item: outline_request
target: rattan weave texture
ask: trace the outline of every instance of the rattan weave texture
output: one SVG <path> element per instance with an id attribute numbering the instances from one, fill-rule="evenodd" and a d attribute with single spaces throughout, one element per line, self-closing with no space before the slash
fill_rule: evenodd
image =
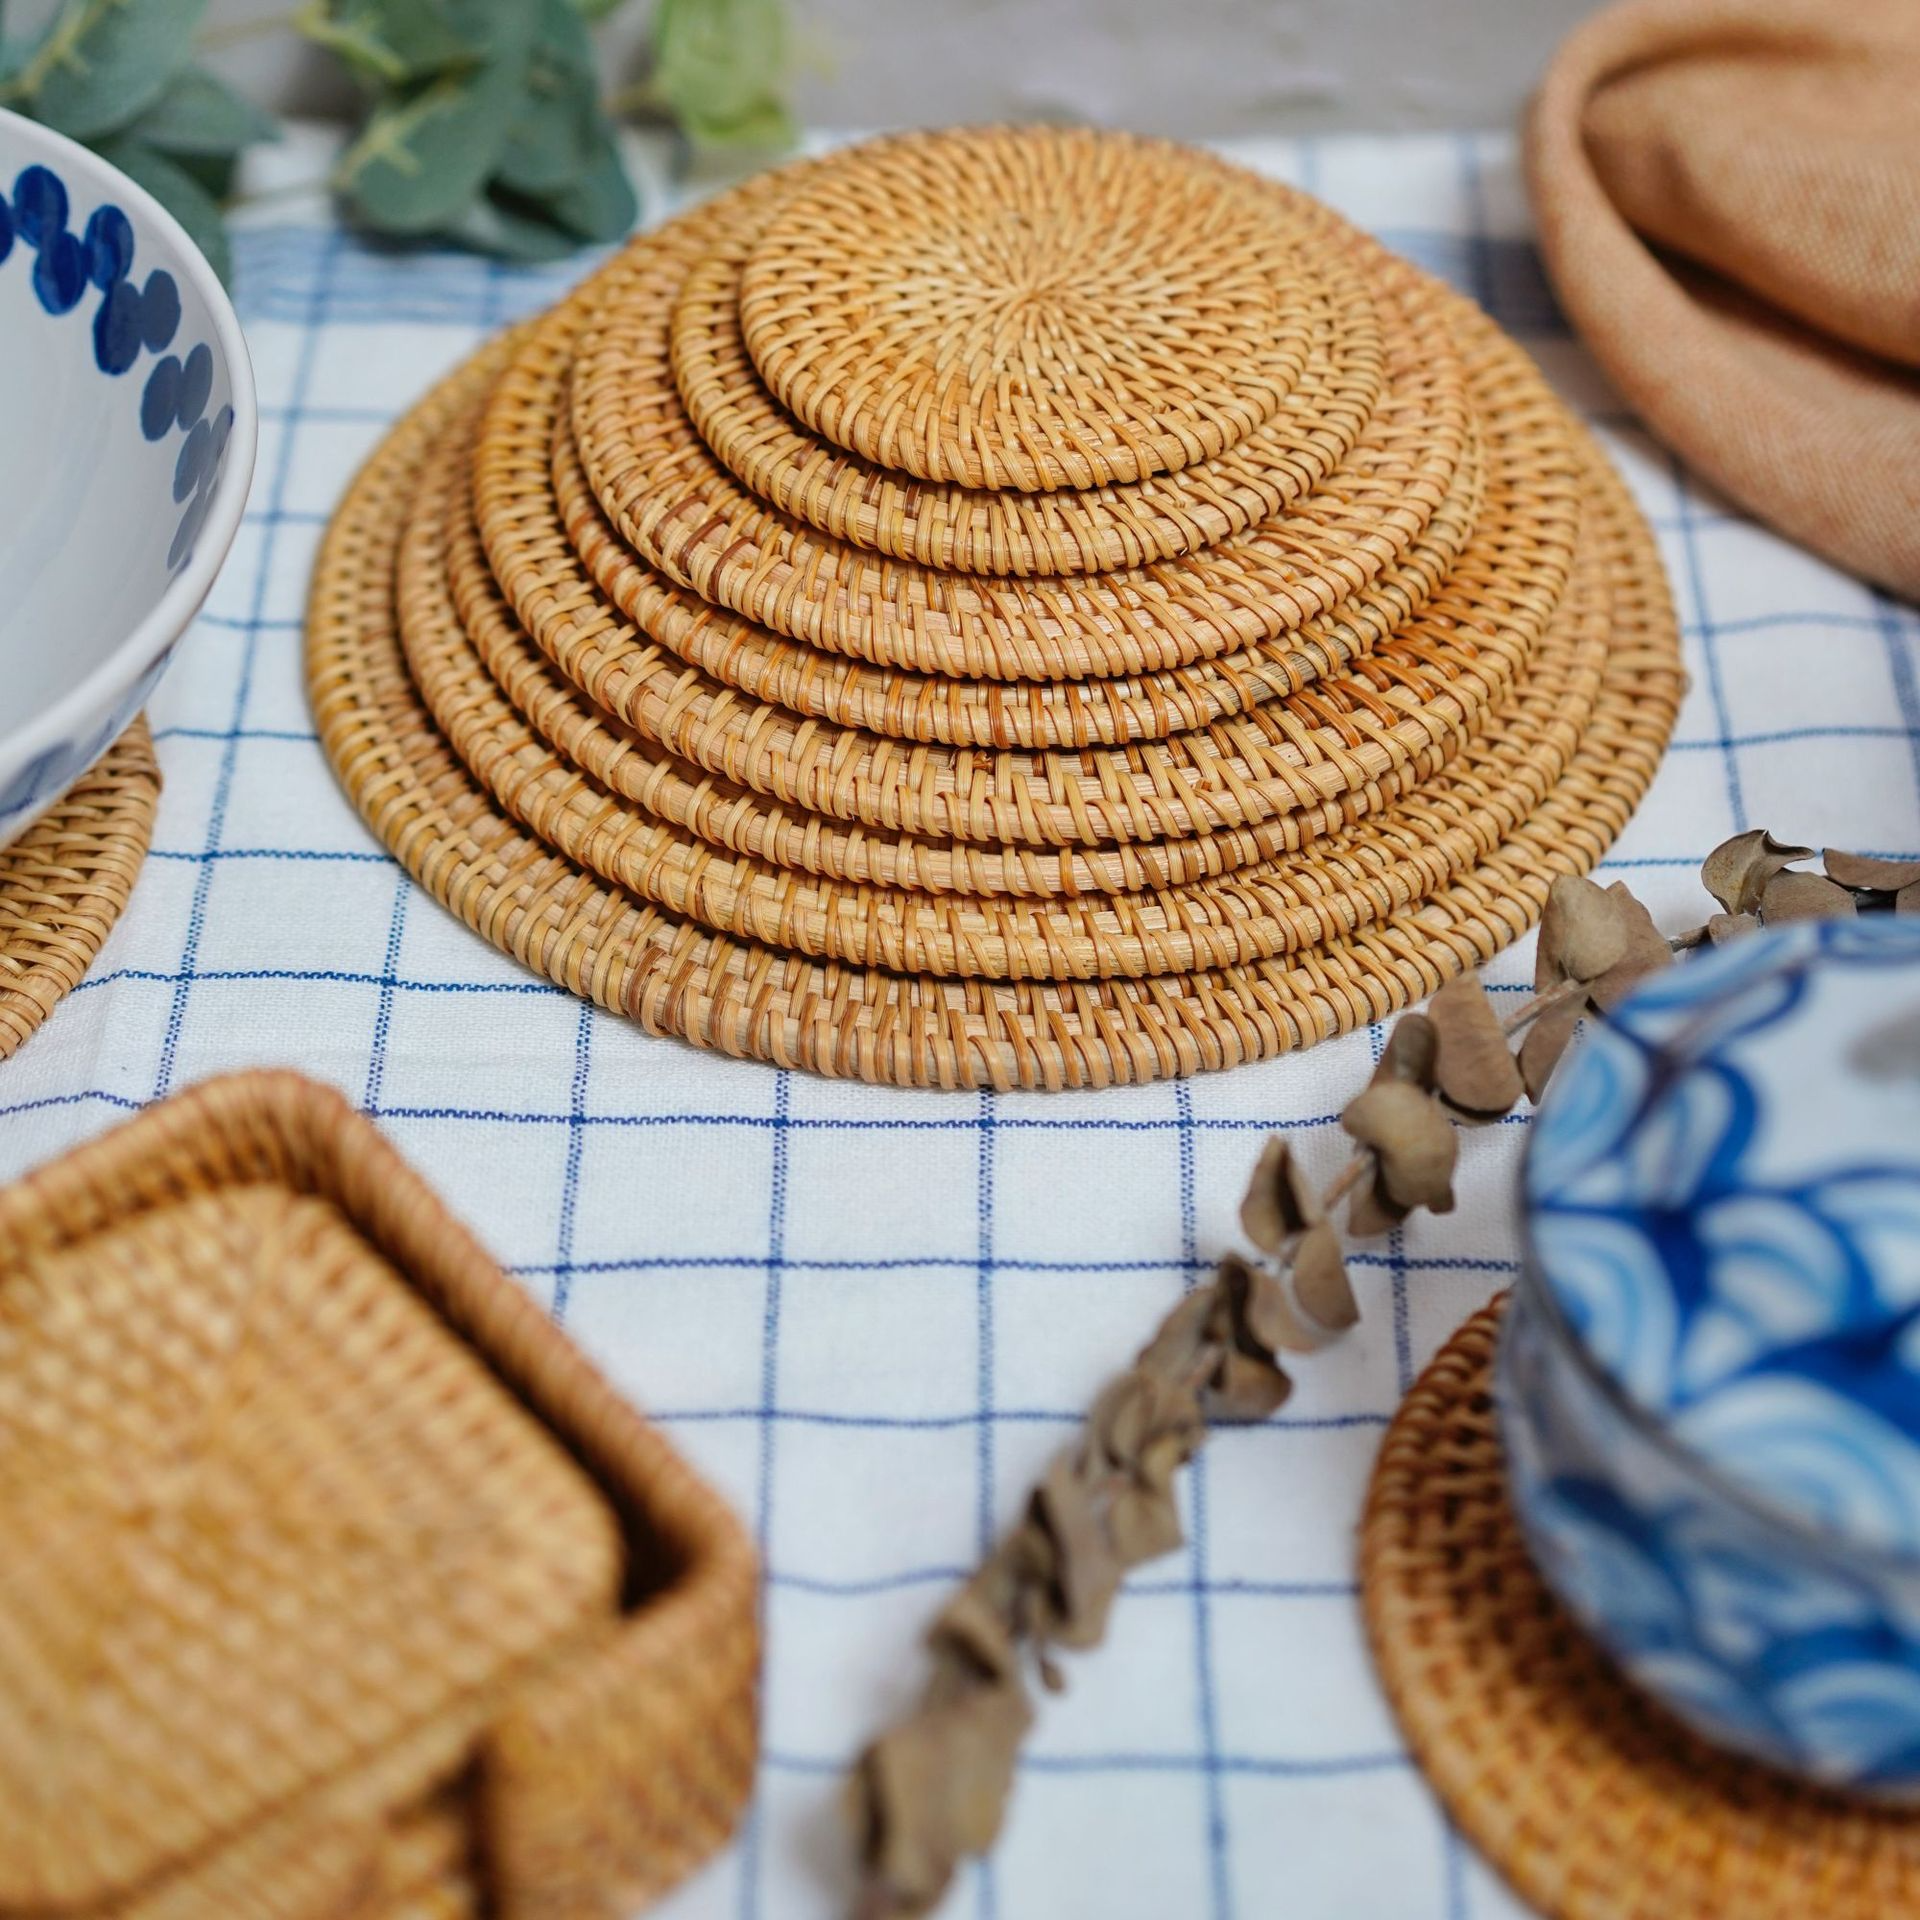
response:
<path id="1" fill-rule="evenodd" d="M 755 1570 L 740 1527 L 336 1093 L 288 1075 L 256 1074 L 205 1082 L 0 1193 L 0 1516 L 9 1545 L 0 1619 L 0 1908 L 25 1920 L 84 1912 L 101 1920 L 363 1920 L 483 1910 L 504 1920 L 617 1920 L 720 1843 L 745 1798 L 754 1762 Z"/>
<path id="2" fill-rule="evenodd" d="M 914 1086 L 1101 1086 L 1271 1055 L 1389 1011 L 1502 945 L 1533 919 L 1553 874 L 1590 866 L 1651 778 L 1681 691 L 1674 622 L 1650 539 L 1611 471 L 1533 366 L 1481 313 L 1299 194 L 1150 141 L 997 131 L 897 138 L 762 178 L 634 242 L 549 314 L 490 346 L 395 429 L 336 516 L 314 578 L 308 672 L 322 739 L 356 805 L 435 897 L 525 963 L 654 1029 L 751 1057 Z M 898 205 L 925 186 L 914 217 L 843 247 L 846 223 Z M 1208 225 L 1176 256 L 1166 208 L 1207 209 Z"/>
<path id="3" fill-rule="evenodd" d="M 1413 1752 L 1460 1828 L 1532 1907 L 1551 1920 L 1881 1920 L 1920 1911 L 1920 1817 L 1824 1794 L 1706 1746 L 1632 1686 L 1567 1616 L 1535 1572 L 1509 1504 L 1491 1385 L 1500 1303 L 1470 1319 L 1428 1367 L 1385 1435 L 1360 1535 L 1363 1603 L 1376 1666 Z"/>
<path id="4" fill-rule="evenodd" d="M 85 974 L 125 906 L 148 849 L 161 785 L 146 721 L 140 717 L 62 799 L 0 854 L 0 1060 L 19 1048 Z"/>

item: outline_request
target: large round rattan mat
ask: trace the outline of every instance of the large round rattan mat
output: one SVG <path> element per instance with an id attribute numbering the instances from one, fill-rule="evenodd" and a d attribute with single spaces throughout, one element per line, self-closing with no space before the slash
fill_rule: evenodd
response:
<path id="1" fill-rule="evenodd" d="M 1286 632 L 1352 598 L 1430 529 L 1465 450 L 1469 431 L 1455 336 L 1461 303 L 1436 283 L 1401 267 L 1403 329 L 1388 358 L 1403 374 L 1344 468 L 1280 515 L 1174 561 L 1105 573 L 1056 577 L 967 575 L 877 555 L 779 512 L 745 488 L 694 429 L 672 376 L 669 331 L 673 299 L 727 217 L 725 206 L 701 208 L 631 246 L 592 282 L 591 313 L 573 372 L 571 407 L 582 463 L 609 518 L 635 553 L 701 597 L 811 646 L 880 664 L 960 677 L 1055 679 L 1151 672 L 1235 651 Z M 1550 522 L 1568 471 L 1565 448 L 1540 447 L 1540 515 Z"/>
<path id="2" fill-rule="evenodd" d="M 1445 617 L 1408 624 L 1404 649 L 1363 658 L 1352 674 L 1195 730 L 1123 748 L 1019 752 L 909 744 L 759 704 L 667 661 L 581 577 L 576 553 L 586 550 L 647 631 L 691 653 L 713 620 L 695 599 L 647 593 L 645 577 L 622 588 L 620 561 L 594 529 L 590 498 L 573 483 L 563 440 L 554 471 L 567 508 L 563 529 L 547 496 L 548 431 L 565 379 L 570 317 L 562 310 L 537 326 L 501 381 L 486 421 L 475 471 L 475 502 L 493 569 L 526 626 L 565 673 L 611 713 L 688 760 L 814 812 L 918 837 L 1043 846 L 1186 838 L 1363 793 L 1455 727 L 1470 722 L 1510 681 L 1560 594 L 1580 510 L 1572 453 L 1550 522 L 1544 493 L 1529 500 L 1517 527 L 1492 514 L 1473 563 L 1445 588 Z M 1522 459 L 1557 438 L 1571 448 L 1565 416 L 1529 372 L 1535 399 L 1525 408 Z M 730 639 L 751 650 L 754 630 L 723 627 L 711 637 L 723 657 Z M 1000 713 L 1011 733 L 1012 688 Z M 1083 697 L 1094 704 L 1104 690 L 1089 683 Z"/>
<path id="3" fill-rule="evenodd" d="M 449 590 L 449 552 L 461 546 L 471 421 L 455 420 L 428 459 L 403 542 L 398 595 L 401 635 L 411 673 L 443 735 L 496 799 L 554 849 L 636 894 L 720 932 L 887 971 L 1009 979 L 1108 978 L 1233 965 L 1326 942 L 1416 901 L 1503 839 L 1551 790 L 1586 724 L 1600 680 L 1610 625 L 1605 569 L 1621 556 L 1617 531 L 1602 524 L 1564 615 L 1541 644 L 1520 696 L 1456 750 L 1439 776 L 1351 832 L 1317 836 L 1290 857 L 1181 889 L 1149 894 L 1022 901 L 883 889 L 793 872 L 733 852 L 727 832 L 701 832 L 699 817 L 719 799 L 679 768 L 639 769 L 652 792 L 642 805 L 583 776 L 580 766 L 607 760 L 612 735 L 591 736 L 592 709 L 577 695 L 576 763 L 562 760 L 495 688 L 461 617 L 480 633 L 508 618 L 470 541 L 456 600 Z"/>
<path id="4" fill-rule="evenodd" d="M 739 302 L 743 261 L 807 169 L 790 167 L 730 196 L 707 253 L 693 262 L 672 309 L 670 336 L 674 379 L 694 428 L 751 492 L 822 531 L 862 547 L 928 566 L 988 574 L 1062 574 L 1141 566 L 1196 550 L 1282 511 L 1346 461 L 1381 400 L 1387 369 L 1373 286 L 1391 303 L 1405 298 L 1408 270 L 1328 211 L 1278 185 L 1266 185 L 1289 218 L 1303 218 L 1312 237 L 1299 269 L 1325 286 L 1312 305 L 1310 350 L 1300 376 L 1273 415 L 1227 454 L 1137 482 L 1036 493 L 979 489 L 907 479 L 807 433 L 764 389 L 741 334 Z M 1406 437 L 1396 445 L 1385 422 L 1365 456 L 1378 483 L 1386 483 L 1397 451 L 1411 480 L 1427 470 L 1447 444 L 1403 397 Z M 1428 370 L 1411 397 L 1436 389 L 1457 410 L 1457 394 Z"/>
<path id="5" fill-rule="evenodd" d="M 826 439 L 896 472 L 978 488 L 1093 487 L 1182 467 L 1231 447 L 1275 411 L 1299 376 L 1308 340 L 1296 246 L 1300 223 L 1279 218 L 1272 199 L 1180 146 L 1078 129 L 978 128 L 873 141 L 819 163 L 748 257 L 739 299 L 745 338 L 766 385 L 791 412 Z"/>
<path id="6" fill-rule="evenodd" d="M 80 981 L 122 912 L 147 852 L 161 785 L 146 721 L 141 716 L 69 792 L 0 853 L 0 1060 L 14 1052 Z"/>
<path id="7" fill-rule="evenodd" d="M 1551 1920 L 1881 1920 L 1920 1912 L 1920 1818 L 1824 1794 L 1703 1744 L 1634 1687 L 1568 1617 L 1535 1572 L 1510 1506 L 1491 1386 L 1499 1303 L 1468 1320 L 1420 1378 L 1387 1432 L 1373 1478 L 1360 1540 L 1363 1604 L 1376 1665 L 1412 1750 L 1458 1826 L 1528 1902 Z"/>
<path id="8" fill-rule="evenodd" d="M 395 573 L 400 525 L 438 431 L 478 397 L 514 349 L 511 339 L 482 353 L 407 416 L 363 469 L 330 526 L 316 567 L 307 623 L 308 679 L 320 738 L 350 798 L 428 892 L 525 965 L 654 1031 L 782 1065 L 903 1085 L 1061 1088 L 1138 1081 L 1265 1058 L 1390 1013 L 1512 941 L 1537 917 L 1553 874 L 1590 867 L 1622 825 L 1654 771 L 1671 727 L 1681 685 L 1671 608 L 1645 530 L 1610 475 L 1595 476 L 1608 516 L 1623 528 L 1632 558 L 1618 573 L 1606 682 L 1595 715 L 1559 784 L 1513 836 L 1418 907 L 1303 955 L 1192 975 L 1056 985 L 927 979 L 834 965 L 710 934 L 600 881 L 531 838 L 478 787 L 432 726 L 406 669 L 395 627 Z"/>

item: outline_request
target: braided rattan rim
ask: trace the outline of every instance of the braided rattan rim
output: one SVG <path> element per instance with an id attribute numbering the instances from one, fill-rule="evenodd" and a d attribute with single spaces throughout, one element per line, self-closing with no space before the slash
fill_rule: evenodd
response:
<path id="1" fill-rule="evenodd" d="M 820 161 L 749 255 L 739 295 L 744 337 L 766 384 L 788 410 L 828 441 L 917 479 L 981 488 L 1033 490 L 1127 482 L 1225 452 L 1272 414 L 1298 378 L 1307 348 L 1297 229 L 1273 200 L 1182 146 L 1081 129 L 974 128 L 872 141 Z"/>
<path id="2" fill-rule="evenodd" d="M 1468 1320 L 1420 1378 L 1388 1430 L 1375 1470 L 1361 1535 L 1362 1600 L 1375 1661 L 1411 1749 L 1456 1822 L 1531 1907 L 1557 1920 L 1880 1920 L 1920 1910 L 1920 1818 L 1807 1789 L 1772 1771 L 1707 1747 L 1632 1686 L 1566 1615 L 1535 1572 L 1510 1508 L 1491 1385 L 1501 1303 Z"/>
<path id="3" fill-rule="evenodd" d="M 619 583 L 615 536 L 595 533 L 591 495 L 575 481 L 562 443 L 554 470 L 570 504 L 564 528 L 547 496 L 546 445 L 564 384 L 573 317 L 563 309 L 536 326 L 497 386 L 476 457 L 475 498 L 491 566 L 530 633 L 595 702 L 683 758 L 814 813 L 917 837 L 1050 847 L 1185 838 L 1323 805 L 1393 776 L 1444 732 L 1476 716 L 1510 681 L 1560 594 L 1578 526 L 1578 481 L 1571 423 L 1515 348 L 1499 349 L 1527 403 L 1516 402 L 1515 458 L 1539 460 L 1549 451 L 1565 473 L 1511 522 L 1498 517 L 1437 604 L 1434 626 L 1409 625 L 1408 659 L 1447 663 L 1419 676 L 1426 708 L 1391 703 L 1363 661 L 1337 698 L 1260 703 L 1203 730 L 1132 748 L 1029 754 L 904 745 L 749 702 L 641 641 L 579 574 L 576 546 Z M 668 632 L 642 573 L 635 609 Z M 683 620 L 696 627 L 720 618 L 683 601 Z M 732 623 L 715 635 L 723 651 L 730 632 L 750 647 L 754 633 Z M 1392 620 L 1400 604 L 1384 595 L 1373 620 Z M 1089 684 L 1073 697 L 1091 708 L 1103 690 Z"/>
<path id="4" fill-rule="evenodd" d="M 1315 247 L 1310 270 L 1327 286 L 1328 298 L 1315 306 L 1312 343 L 1301 375 L 1273 416 L 1227 454 L 1139 482 L 1038 493 L 976 489 L 906 479 L 808 434 L 764 389 L 740 331 L 740 273 L 746 254 L 807 170 L 802 162 L 730 195 L 706 253 L 694 260 L 672 310 L 669 332 L 674 380 L 695 430 L 753 494 L 821 531 L 866 549 L 927 566 L 987 574 L 1065 574 L 1142 566 L 1197 550 L 1278 513 L 1318 485 L 1349 456 L 1382 399 L 1385 360 L 1372 283 L 1399 299 L 1407 271 L 1317 203 L 1272 183 L 1256 183 L 1310 230 L 1324 229 L 1340 243 Z M 1417 437 L 1406 443 L 1416 461 L 1423 443 Z"/>
<path id="5" fill-rule="evenodd" d="M 1558 787 L 1507 841 L 1416 909 L 1387 918 L 1348 940 L 1295 957 L 1196 975 L 1072 985 L 930 980 L 825 964 L 709 934 L 614 890 L 529 838 L 478 789 L 428 721 L 400 656 L 393 609 L 398 526 L 437 432 L 477 398 L 513 348 L 509 341 L 481 354 L 407 416 L 361 472 L 330 527 L 315 571 L 307 631 L 309 682 L 320 738 L 350 798 L 425 889 L 525 965 L 645 1027 L 739 1056 L 901 1086 L 1062 1088 L 1135 1082 L 1271 1056 L 1394 1011 L 1513 940 L 1537 917 L 1553 875 L 1590 868 L 1638 801 L 1664 750 L 1682 685 L 1672 613 L 1648 534 L 1610 472 L 1594 476 L 1603 510 L 1621 526 L 1632 561 L 1619 569 L 1607 677 L 1598 712 Z"/>
<path id="6" fill-rule="evenodd" d="M 654 804 L 637 804 L 595 784 L 551 751 L 493 685 L 448 591 L 448 549 L 459 548 L 469 423 L 456 420 L 429 456 L 403 544 L 399 578 L 400 630 L 411 674 L 444 737 L 492 795 L 549 846 L 629 891 L 718 932 L 886 971 L 1007 979 L 1065 979 L 1165 973 L 1236 964 L 1317 944 L 1418 900 L 1525 819 L 1558 778 L 1592 711 L 1608 638 L 1607 529 L 1598 531 L 1577 591 L 1535 655 L 1522 688 L 1494 720 L 1434 733 L 1453 752 L 1443 772 L 1382 814 L 1369 810 L 1354 831 L 1311 837 L 1292 856 L 1169 893 L 1030 902 L 890 891 L 799 874 L 731 853 L 718 832 L 699 833 L 712 795 L 667 767 L 638 769 L 652 783 Z M 509 618 L 470 549 L 459 594 L 473 631 Z M 594 710 L 578 699 L 574 742 L 604 764 L 614 743 L 590 734 Z"/>
<path id="7" fill-rule="evenodd" d="M 0 854 L 0 1060 L 15 1052 L 84 976 L 124 908 L 148 850 L 161 784 L 146 720 L 139 717 L 75 786 Z"/>
<path id="8" fill-rule="evenodd" d="M 725 212 L 704 207 L 632 245 L 591 283 L 592 316 L 572 376 L 573 431 L 594 493 L 627 546 L 682 586 L 790 638 L 854 659 L 959 678 L 1064 679 L 1153 672 L 1236 651 L 1292 630 L 1358 594 L 1428 529 L 1464 452 L 1469 429 L 1452 334 L 1460 303 L 1433 282 L 1402 268 L 1406 313 L 1419 343 L 1402 357 L 1410 383 L 1426 387 L 1422 421 L 1382 408 L 1382 429 L 1398 446 L 1385 479 L 1357 467 L 1267 522 L 1173 562 L 1116 573 L 1055 578 L 956 574 L 870 553 L 783 515 L 745 489 L 694 430 L 672 379 L 668 334 L 672 301 Z M 1566 479 L 1565 459 L 1543 472 L 1549 521 L 1553 487 Z"/>

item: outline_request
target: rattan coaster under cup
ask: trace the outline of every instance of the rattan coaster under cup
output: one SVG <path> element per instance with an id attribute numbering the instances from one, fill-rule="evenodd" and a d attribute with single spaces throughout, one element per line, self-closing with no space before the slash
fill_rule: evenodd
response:
<path id="1" fill-rule="evenodd" d="M 62 799 L 0 853 L 0 1060 L 19 1048 L 84 976 L 124 908 L 148 850 L 161 782 L 145 717 L 139 718 Z"/>
<path id="2" fill-rule="evenodd" d="M 1306 362 L 1279 408 L 1228 454 L 1135 482 L 1037 492 L 971 488 L 905 478 L 808 433 L 764 388 L 740 330 L 740 281 L 745 259 L 810 168 L 785 168 L 728 198 L 728 218 L 712 230 L 709 251 L 694 260 L 673 305 L 669 330 L 674 381 L 696 431 L 753 494 L 829 535 L 924 566 L 988 574 L 1065 574 L 1145 565 L 1196 550 L 1284 510 L 1344 462 L 1377 412 L 1387 371 L 1372 282 L 1386 273 L 1385 259 L 1318 203 L 1269 182 L 1235 174 L 1235 181 L 1272 197 L 1276 217 L 1301 226 L 1315 241 L 1310 265 L 1301 250 L 1299 274 L 1319 282 Z M 1402 442 L 1410 476 L 1433 454 L 1437 435 Z M 1393 444 L 1380 435 L 1370 455 L 1376 479 L 1386 480 Z"/>
<path id="3" fill-rule="evenodd" d="M 486 351 L 409 414 L 362 471 L 330 527 L 316 570 L 307 630 L 309 683 L 321 740 L 351 798 L 426 889 L 521 962 L 658 1032 L 782 1065 L 903 1085 L 1063 1088 L 1144 1080 L 1268 1056 L 1388 1014 L 1510 942 L 1537 916 L 1552 874 L 1591 866 L 1630 812 L 1660 759 L 1681 688 L 1671 611 L 1645 529 L 1609 474 L 1595 483 L 1626 544 L 1618 567 L 1606 679 L 1593 719 L 1560 782 L 1515 834 L 1420 905 L 1304 955 L 1198 974 L 1062 985 L 939 980 L 829 964 L 711 934 L 611 887 L 530 838 L 472 781 L 435 730 L 404 667 L 394 623 L 398 527 L 438 432 L 479 396 L 513 349 L 511 341 Z"/>
<path id="4" fill-rule="evenodd" d="M 1283 402 L 1305 359 L 1307 332 L 1290 232 L 1222 169 L 1175 145 L 1088 131 L 1037 127 L 970 129 L 867 143 L 823 161 L 794 192 L 748 257 L 739 299 L 744 336 L 764 381 L 787 409 L 826 439 L 883 466 L 930 481 L 1026 490 L 1098 486 L 1183 467 L 1233 446 Z"/>
<path id="5" fill-rule="evenodd" d="M 582 463 L 606 516 L 637 555 L 694 593 L 799 642 L 876 664 L 958 677 L 1064 679 L 1153 672 L 1236 651 L 1293 630 L 1360 593 L 1429 529 L 1468 447 L 1469 422 L 1445 291 L 1404 265 L 1382 269 L 1397 291 L 1403 340 L 1388 355 L 1408 369 L 1407 390 L 1382 405 L 1379 435 L 1364 434 L 1351 463 L 1280 516 L 1172 561 L 1116 572 L 1054 577 L 966 575 L 881 556 L 820 532 L 759 500 L 723 465 L 689 421 L 669 364 L 672 303 L 730 215 L 725 201 L 701 208 L 627 248 L 586 290 L 591 311 L 573 372 L 571 410 Z M 1543 512 L 1568 470 L 1543 448 Z"/>
<path id="6" fill-rule="evenodd" d="M 1491 1389 L 1500 1303 L 1469 1320 L 1422 1375 L 1387 1432 L 1373 1478 L 1361 1534 L 1362 1601 L 1378 1671 L 1415 1756 L 1461 1830 L 1546 1920 L 1883 1920 L 1920 1911 L 1920 1818 L 1825 1794 L 1703 1744 L 1631 1684 L 1567 1616 L 1536 1573 L 1511 1510 Z"/>

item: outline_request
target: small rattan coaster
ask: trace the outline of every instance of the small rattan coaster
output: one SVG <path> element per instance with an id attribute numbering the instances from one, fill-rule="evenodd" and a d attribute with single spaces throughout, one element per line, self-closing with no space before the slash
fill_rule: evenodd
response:
<path id="1" fill-rule="evenodd" d="M 146 721 L 139 717 L 71 791 L 0 854 L 0 1060 L 17 1050 L 82 978 L 122 912 L 148 849 L 161 782 Z"/>
<path id="2" fill-rule="evenodd" d="M 1451 746 L 1444 772 L 1381 815 L 1369 809 L 1351 833 L 1307 835 L 1291 856 L 1168 893 L 1017 902 L 886 890 L 793 872 L 736 854 L 718 832 L 695 838 L 680 826 L 711 811 L 706 785 L 626 751 L 650 786 L 650 803 L 637 804 L 598 784 L 548 747 L 492 685 L 448 587 L 449 547 L 459 544 L 471 421 L 455 421 L 430 456 L 409 515 L 399 572 L 400 630 L 411 674 L 444 737 L 497 800 L 555 850 L 637 895 L 719 932 L 888 971 L 1006 979 L 1106 978 L 1239 964 L 1319 944 L 1414 903 L 1524 821 L 1559 777 L 1594 708 L 1610 626 L 1603 571 L 1616 556 L 1600 529 L 1562 618 L 1549 629 L 1517 698 L 1469 737 L 1464 723 L 1432 740 Z M 470 551 L 459 598 L 476 628 L 506 617 L 476 553 Z M 599 758 L 582 728 L 572 742 L 583 757 Z"/>
<path id="3" fill-rule="evenodd" d="M 669 331 L 675 381 L 694 428 L 751 492 L 824 532 L 867 549 L 933 567 L 987 574 L 1063 574 L 1141 566 L 1196 550 L 1282 511 L 1344 463 L 1381 402 L 1387 372 L 1374 286 L 1393 302 L 1407 271 L 1316 203 L 1270 182 L 1247 182 L 1274 197 L 1281 217 L 1302 222 L 1320 243 L 1299 271 L 1325 286 L 1311 309 L 1312 334 L 1305 366 L 1276 413 L 1227 454 L 1139 482 L 1037 493 L 975 489 L 904 478 L 807 433 L 765 390 L 742 337 L 739 305 L 742 264 L 806 168 L 788 169 L 730 197 L 706 256 L 695 259 L 673 307 Z M 1409 474 L 1435 450 L 1431 432 L 1404 442 Z M 1382 475 L 1392 447 L 1377 429 L 1367 456 Z M 1417 382 L 1398 404 L 1403 414 L 1427 387 Z"/>
<path id="4" fill-rule="evenodd" d="M 1617 542 L 1608 572 L 1614 595 L 1604 684 L 1593 716 L 1558 783 L 1510 837 L 1420 903 L 1334 943 L 1295 956 L 1196 974 L 1063 985 L 934 979 L 818 962 L 779 949 L 713 935 L 603 882 L 527 835 L 467 773 L 435 729 L 406 670 L 394 621 L 399 529 L 440 431 L 479 399 L 515 346 L 507 340 L 477 357 L 405 419 L 362 470 L 331 525 L 315 571 L 307 628 L 308 679 L 320 738 L 351 799 L 428 891 L 522 963 L 658 1032 L 777 1064 L 901 1085 L 1061 1088 L 1146 1080 L 1268 1057 L 1389 1013 L 1511 942 L 1537 917 L 1552 875 L 1591 866 L 1636 804 L 1664 749 L 1682 685 L 1670 606 L 1646 530 L 1610 472 L 1594 474 L 1595 499 Z"/>
<path id="5" fill-rule="evenodd" d="M 1351 463 L 1283 514 L 1174 561 L 1114 572 L 1056 577 L 966 575 L 874 554 L 782 514 L 745 488 L 694 429 L 672 375 L 669 331 L 673 301 L 727 213 L 705 207 L 627 249 L 592 285 L 590 315 L 573 372 L 571 408 L 583 466 L 609 519 L 635 553 L 702 598 L 825 651 L 919 672 L 1000 679 L 1064 679 L 1153 672 L 1236 651 L 1295 629 L 1358 594 L 1428 531 L 1468 445 L 1469 427 L 1455 338 L 1461 303 L 1432 281 L 1400 268 L 1405 328 L 1414 337 L 1390 348 L 1390 361 L 1406 369 L 1404 388 L 1382 412 L 1381 444 L 1364 435 Z M 1550 523 L 1571 471 L 1565 449 L 1539 448 L 1540 513 Z"/>
<path id="6" fill-rule="evenodd" d="M 1360 1538 L 1363 1604 L 1377 1668 L 1414 1754 L 1460 1828 L 1528 1903 L 1555 1920 L 1882 1920 L 1920 1911 L 1920 1818 L 1823 1794 L 1703 1744 L 1632 1686 L 1567 1616 L 1536 1574 L 1509 1505 L 1491 1385 L 1500 1304 L 1470 1319 L 1428 1368 L 1389 1427 L 1376 1467 Z"/>
<path id="7" fill-rule="evenodd" d="M 1036 490 L 1098 486 L 1177 469 L 1228 449 L 1268 418 L 1298 380 L 1308 343 L 1295 224 L 1275 217 L 1272 201 L 1180 146 L 1073 129 L 980 128 L 868 143 L 819 163 L 748 257 L 739 299 L 745 340 L 768 387 L 794 415 L 829 441 L 899 473 L 976 488 Z"/>

